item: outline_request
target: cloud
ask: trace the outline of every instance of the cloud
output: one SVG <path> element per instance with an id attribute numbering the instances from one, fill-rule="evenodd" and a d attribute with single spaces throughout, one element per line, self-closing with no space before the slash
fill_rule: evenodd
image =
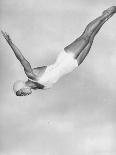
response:
<path id="1" fill-rule="evenodd" d="M 95 39 L 93 46 L 89 54 L 81 66 L 71 74 L 64 77 L 50 90 L 44 91 L 34 91 L 31 96 L 20 98 L 15 96 L 12 91 L 12 85 L 15 80 L 20 79 L 25 79 L 25 75 L 21 66 L 13 54 L 13 52 L 1 36 L 0 56 L 1 60 L 0 77 L 0 94 L 0 116 L 1 136 L 0 141 L 2 145 L 0 149 L 1 153 L 11 155 L 34 155 L 38 154 L 45 155 L 52 155 L 56 154 L 65 155 L 85 154 L 93 155 L 99 152 L 99 154 L 109 153 L 111 154 L 114 150 L 115 143 L 113 139 L 115 126 L 115 90 L 116 76 L 115 71 L 116 67 L 115 41 L 116 43 L 115 26 L 116 23 L 115 16 L 105 24 Z M 54 0 L 10 0 L 12 1 L 4 0 L 0 2 L 1 13 L 0 17 L 1 21 L 0 27 L 8 32 L 12 38 L 14 42 L 19 48 L 27 59 L 31 62 L 32 66 L 39 66 L 52 63 L 55 59 L 58 53 L 66 45 L 71 42 L 82 33 L 85 27 L 91 20 L 100 15 L 103 10 L 114 4 L 114 0 L 107 1 L 77 0 L 63 0 L 58 1 Z"/>

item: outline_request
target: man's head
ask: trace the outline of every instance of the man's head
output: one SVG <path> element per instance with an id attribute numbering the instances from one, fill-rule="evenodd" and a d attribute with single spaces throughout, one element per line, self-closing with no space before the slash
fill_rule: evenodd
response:
<path id="1" fill-rule="evenodd" d="M 24 96 L 28 95 L 32 93 L 31 88 L 24 83 L 26 82 L 20 81 L 16 81 L 13 86 L 13 89 L 16 95 L 19 96 Z"/>

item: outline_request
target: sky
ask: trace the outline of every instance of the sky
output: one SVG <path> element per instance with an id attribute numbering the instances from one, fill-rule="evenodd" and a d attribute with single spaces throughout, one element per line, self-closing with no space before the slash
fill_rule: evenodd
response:
<path id="1" fill-rule="evenodd" d="M 55 84 L 53 88 L 45 91 L 41 90 L 33 91 L 32 95 L 25 97 L 18 97 L 13 93 L 12 86 L 15 81 L 20 79 L 27 80 L 20 62 L 18 62 L 9 46 L 0 33 L 0 116 L 0 155 L 116 155 L 116 94 L 116 41 L 116 14 L 111 19 L 106 22 L 98 34 L 95 39 L 91 50 L 89 54 L 82 64 L 73 72 L 59 80 L 59 82 Z M 53 63 L 59 52 L 81 34 L 88 23 L 100 15 L 104 9 L 116 4 L 115 0 L 33 0 L 0 0 L 0 30 L 3 30 L 10 34 L 13 41 L 18 47 L 33 67 L 52 64 Z"/>

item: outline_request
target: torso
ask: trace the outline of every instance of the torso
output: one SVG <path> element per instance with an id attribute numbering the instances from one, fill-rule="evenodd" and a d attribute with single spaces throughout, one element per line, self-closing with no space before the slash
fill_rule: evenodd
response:
<path id="1" fill-rule="evenodd" d="M 38 67 L 33 69 L 34 72 L 36 76 L 36 79 L 33 80 L 31 79 L 28 80 L 33 81 L 37 88 L 34 89 L 46 89 L 51 88 L 53 84 L 57 82 L 59 78 L 66 74 L 67 74 L 73 71 L 78 65 L 77 61 L 74 57 L 73 53 L 67 53 L 64 51 L 62 51 L 58 56 L 54 64 L 48 66 Z"/>

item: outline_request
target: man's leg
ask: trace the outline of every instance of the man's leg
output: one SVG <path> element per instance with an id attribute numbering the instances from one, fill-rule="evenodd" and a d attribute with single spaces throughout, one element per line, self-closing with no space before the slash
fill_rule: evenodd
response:
<path id="1" fill-rule="evenodd" d="M 112 7 L 111 7 L 104 11 L 102 15 L 91 22 L 89 23 L 85 29 L 85 30 L 82 35 L 78 38 L 72 43 L 63 49 L 67 52 L 73 52 L 75 54 L 75 58 L 77 58 L 80 54 L 82 50 L 86 47 L 89 42 L 90 38 L 92 34 L 98 26 L 102 24 L 103 25 L 102 23 L 104 22 L 105 24 L 105 21 L 115 13 L 116 13 L 116 7 L 114 6 Z"/>

